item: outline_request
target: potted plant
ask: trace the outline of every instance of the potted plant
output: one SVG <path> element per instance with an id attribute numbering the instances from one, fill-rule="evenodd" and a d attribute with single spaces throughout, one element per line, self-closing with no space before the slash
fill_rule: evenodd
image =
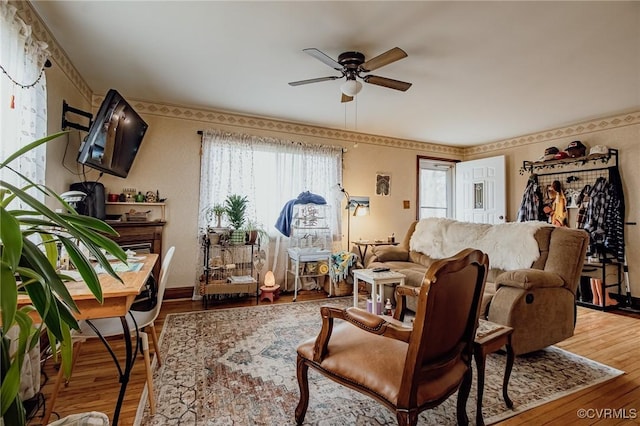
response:
<path id="1" fill-rule="evenodd" d="M 10 163 L 28 151 L 68 132 L 61 132 L 30 143 L 1 162 L 0 169 L 10 170 L 29 183 L 22 188 L 0 179 L 0 232 L 1 272 L 0 325 L 1 418 L 5 425 L 26 425 L 26 415 L 19 393 L 22 366 L 26 354 L 37 345 L 41 331 L 45 325 L 53 348 L 59 342 L 63 368 L 68 378 L 70 373 L 72 358 L 71 328 L 77 329 L 78 325 L 73 313 L 79 311 L 63 282 L 73 280 L 56 268 L 59 245 L 67 251 L 71 261 L 97 300 L 102 301 L 102 291 L 95 270 L 79 246 L 84 246 L 109 274 L 119 280 L 106 258 L 103 249 L 125 263 L 127 258 L 125 252 L 112 240 L 105 235 L 118 235 L 109 225 L 98 219 L 80 215 L 57 194 L 46 186 L 34 183 L 10 167 Z M 58 213 L 28 193 L 29 190 L 39 191 L 58 202 L 66 213 Z M 18 309 L 18 293 L 26 293 L 33 303 Z M 17 198 L 29 209 L 13 209 L 10 203 Z M 33 317 L 42 319 L 39 324 L 34 323 Z M 17 349 L 11 350 L 12 339 Z"/>
<path id="2" fill-rule="evenodd" d="M 260 243 L 268 243 L 269 239 L 268 233 L 261 223 L 254 219 L 248 219 L 244 228 L 246 232 L 246 240 L 247 244 L 255 244 L 259 237 Z"/>
<path id="3" fill-rule="evenodd" d="M 222 228 L 221 221 L 226 212 L 225 206 L 221 204 L 216 203 L 206 211 L 207 220 L 210 224 L 215 216 L 216 222 L 215 228 Z"/>
<path id="4" fill-rule="evenodd" d="M 227 218 L 234 231 L 231 236 L 230 242 L 233 244 L 242 244 L 245 240 L 243 226 L 246 219 L 246 213 L 248 202 L 247 197 L 236 194 L 229 194 L 225 200 L 225 207 Z"/>

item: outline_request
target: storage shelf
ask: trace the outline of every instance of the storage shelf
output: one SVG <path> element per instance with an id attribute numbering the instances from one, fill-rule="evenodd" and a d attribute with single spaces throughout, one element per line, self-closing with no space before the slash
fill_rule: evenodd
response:
<path id="1" fill-rule="evenodd" d="M 166 206 L 165 202 L 113 202 L 107 202 L 104 204 L 109 205 L 139 205 L 158 206 Z"/>
<path id="2" fill-rule="evenodd" d="M 165 222 L 166 214 L 165 216 L 166 202 L 105 202 L 105 206 L 137 206 L 156 207 L 160 208 L 161 217 L 158 221 Z M 137 221 L 137 223 L 148 222 L 146 221 Z M 126 220 L 122 222 L 127 222 Z"/>

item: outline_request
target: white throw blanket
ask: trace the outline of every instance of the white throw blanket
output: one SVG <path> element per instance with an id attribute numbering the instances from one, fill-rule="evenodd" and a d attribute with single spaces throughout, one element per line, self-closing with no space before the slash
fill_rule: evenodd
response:
<path id="1" fill-rule="evenodd" d="M 444 218 L 428 218 L 419 221 L 410 240 L 410 249 L 423 253 L 433 258 L 438 259 L 449 257 L 466 248 L 478 249 L 489 255 L 490 268 L 496 268 L 508 270 L 528 268 L 539 258 L 539 248 L 534 236 L 537 230 L 550 224 L 545 222 L 535 221 L 506 223 L 493 225 L 476 223 L 462 222 Z"/>

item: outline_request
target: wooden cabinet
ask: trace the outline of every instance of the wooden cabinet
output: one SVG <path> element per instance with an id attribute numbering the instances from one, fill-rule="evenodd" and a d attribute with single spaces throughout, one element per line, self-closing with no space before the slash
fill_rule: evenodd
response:
<path id="1" fill-rule="evenodd" d="M 149 252 L 158 254 L 159 258 L 154 267 L 153 272 L 154 277 L 158 283 L 162 259 L 162 239 L 163 229 L 166 222 L 160 221 L 153 221 L 151 222 L 112 222 L 108 223 L 120 234 L 116 237 L 109 237 L 125 249 L 130 249 L 139 253 L 143 253 L 147 247 Z"/>

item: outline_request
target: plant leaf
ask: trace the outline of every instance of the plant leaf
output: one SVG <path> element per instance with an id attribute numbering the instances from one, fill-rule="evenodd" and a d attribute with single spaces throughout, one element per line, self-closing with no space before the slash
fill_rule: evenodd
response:
<path id="1" fill-rule="evenodd" d="M 48 260 L 35 244 L 25 238 L 23 241 L 24 246 L 23 255 L 28 260 L 30 265 L 33 269 L 42 273 L 44 279 L 43 284 L 60 298 L 73 309 L 77 312 L 77 307 L 68 290 Z"/>
<path id="2" fill-rule="evenodd" d="M 48 233 L 44 232 L 38 232 L 39 235 L 43 242 L 45 249 L 46 256 L 51 264 L 55 269 L 58 255 L 58 250 L 56 245 L 56 241 L 52 235 Z"/>
<path id="3" fill-rule="evenodd" d="M 22 236 L 19 223 L 5 208 L 0 207 L 0 239 L 2 243 L 2 260 L 7 263 L 11 270 L 15 270 L 20 258 L 22 249 Z"/>
<path id="4" fill-rule="evenodd" d="M 102 289 L 97 275 L 94 269 L 86 258 L 81 252 L 77 245 L 65 237 L 60 237 L 60 240 L 66 248 L 72 262 L 82 276 L 85 283 L 92 293 L 100 303 L 103 303 Z"/>
<path id="5" fill-rule="evenodd" d="M 8 157 L 4 162 L 0 163 L 0 169 L 5 167 L 14 160 L 22 155 L 27 152 L 49 141 L 59 137 L 65 134 L 70 132 L 68 131 L 63 131 L 45 137 L 37 140 L 23 147 Z"/>
<path id="6" fill-rule="evenodd" d="M 1 320 L 4 328 L 8 330 L 14 322 L 15 315 L 17 310 L 17 299 L 18 295 L 17 288 L 17 284 L 14 273 L 3 260 L 0 266 L 0 290 L 2 297 L 0 297 Z"/>

